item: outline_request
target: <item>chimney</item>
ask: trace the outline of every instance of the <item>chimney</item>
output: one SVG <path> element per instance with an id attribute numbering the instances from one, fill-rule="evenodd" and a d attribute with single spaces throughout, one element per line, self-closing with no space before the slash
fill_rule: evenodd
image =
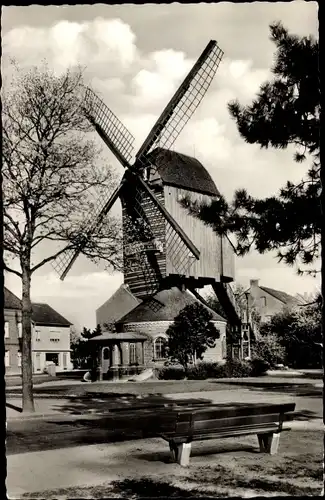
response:
<path id="1" fill-rule="evenodd" d="M 251 279 L 250 282 L 250 295 L 253 301 L 257 298 L 258 294 L 259 280 L 257 279 Z"/>
<path id="2" fill-rule="evenodd" d="M 255 288 L 259 287 L 259 280 L 257 279 L 252 280 L 251 278 L 250 283 L 250 288 Z"/>

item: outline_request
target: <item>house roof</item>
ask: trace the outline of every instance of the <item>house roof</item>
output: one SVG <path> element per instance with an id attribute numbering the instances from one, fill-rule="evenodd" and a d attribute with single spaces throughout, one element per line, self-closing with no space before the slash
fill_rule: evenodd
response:
<path id="1" fill-rule="evenodd" d="M 39 325 L 54 326 L 69 326 L 73 324 L 71 323 L 56 311 L 47 304 L 43 303 L 32 303 L 32 319 L 35 323 Z"/>
<path id="2" fill-rule="evenodd" d="M 203 165 L 196 159 L 192 157 L 173 151 L 160 148 L 155 148 L 147 157 L 156 165 L 158 172 L 164 183 L 170 185 L 210 195 L 216 196 L 220 194 L 215 184 L 210 175 Z"/>
<path id="3" fill-rule="evenodd" d="M 173 321 L 174 319 L 185 306 L 198 302 L 202 303 L 187 291 L 183 291 L 176 287 L 169 289 L 160 291 L 152 298 L 143 302 L 119 320 L 118 323 L 121 324 L 137 322 L 160 321 Z M 202 305 L 211 312 L 213 321 L 227 322 L 227 321 L 214 311 L 203 304 Z M 155 303 L 153 307 L 150 303 L 153 299 Z"/>
<path id="4" fill-rule="evenodd" d="M 4 308 L 9 309 L 16 309 L 21 310 L 22 305 L 21 300 L 8 289 L 4 286 Z"/>
<path id="5" fill-rule="evenodd" d="M 300 302 L 297 298 L 282 291 L 277 290 L 270 288 L 262 286 L 260 286 L 260 289 L 271 295 L 277 299 L 278 300 L 285 304 L 291 304 L 293 303 L 300 304 Z"/>
<path id="6" fill-rule="evenodd" d="M 122 284 L 109 299 L 96 310 L 96 315 L 99 313 L 104 313 L 107 318 L 107 323 L 113 323 L 119 320 L 123 316 L 129 312 L 142 302 L 141 300 L 134 296 L 127 285 Z"/>
<path id="7" fill-rule="evenodd" d="M 90 341 L 102 341 L 113 340 L 130 341 L 134 341 L 138 340 L 143 341 L 149 339 L 145 335 L 140 333 L 134 332 L 123 332 L 119 333 L 113 332 L 103 332 L 103 334 L 91 338 Z"/>

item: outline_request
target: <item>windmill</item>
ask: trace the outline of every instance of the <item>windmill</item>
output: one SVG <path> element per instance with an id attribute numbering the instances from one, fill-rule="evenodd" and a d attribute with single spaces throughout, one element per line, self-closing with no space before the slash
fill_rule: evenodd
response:
<path id="1" fill-rule="evenodd" d="M 125 169 L 121 183 L 108 200 L 97 208 L 84 240 L 91 237 L 92 229 L 101 223 L 119 197 L 122 205 L 124 281 L 130 288 L 133 294 L 143 300 L 153 296 L 158 290 L 176 285 L 184 285 L 192 291 L 208 284 L 212 285 L 232 324 L 240 325 L 236 302 L 228 285 L 233 279 L 234 250 L 226 237 L 218 235 L 200 221 L 189 215 L 179 202 L 185 196 L 207 201 L 218 196 L 219 192 L 207 171 L 199 161 L 171 150 L 174 143 L 202 100 L 215 75 L 223 54 L 216 41 L 210 41 L 201 55 L 160 116 L 135 156 L 135 161 L 131 163 L 133 156 L 133 136 L 113 113 L 90 88 L 85 88 L 83 107 L 86 116 L 106 144 Z M 63 280 L 82 251 L 84 242 L 80 242 L 76 249 L 60 256 L 53 264 Z"/>

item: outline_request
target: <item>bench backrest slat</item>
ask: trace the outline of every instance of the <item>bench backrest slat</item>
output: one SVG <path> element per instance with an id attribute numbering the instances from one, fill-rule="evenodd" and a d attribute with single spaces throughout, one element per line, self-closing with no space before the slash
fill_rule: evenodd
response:
<path id="1" fill-rule="evenodd" d="M 177 434 L 190 434 L 206 432 L 216 432 L 232 428 L 238 428 L 263 424 L 273 424 L 281 427 L 283 421 L 292 420 L 295 407 L 295 403 L 289 403 L 285 404 L 273 404 L 229 405 L 210 405 L 205 408 L 199 408 L 173 409 L 167 414 L 161 415 L 159 422 L 160 429 L 164 432 L 173 432 Z"/>
<path id="2" fill-rule="evenodd" d="M 171 412 L 178 412 L 178 421 L 188 420 L 188 415 L 192 414 L 196 416 L 201 415 L 208 419 L 230 418 L 240 416 L 248 416 L 256 414 L 259 415 L 273 413 L 286 413 L 294 410 L 295 406 L 295 403 L 289 403 L 287 404 L 263 404 L 232 406 L 228 406 L 212 405 L 205 408 L 193 408 L 172 409 Z"/>

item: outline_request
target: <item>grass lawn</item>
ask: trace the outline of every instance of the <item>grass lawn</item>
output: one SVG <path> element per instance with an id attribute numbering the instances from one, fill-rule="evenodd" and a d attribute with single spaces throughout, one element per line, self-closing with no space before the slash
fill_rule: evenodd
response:
<path id="1" fill-rule="evenodd" d="M 256 436 L 250 436 L 233 439 L 222 439 L 193 444 L 191 463 L 188 468 L 183 468 L 176 464 L 169 463 L 168 454 L 157 440 L 157 448 L 149 453 L 143 453 L 136 457 L 136 447 L 121 463 L 119 474 L 120 479 L 90 487 L 84 486 L 25 494 L 20 498 L 54 498 L 58 499 L 69 498 L 131 498 L 136 499 L 146 497 L 207 497 L 216 498 L 220 497 L 279 496 L 319 496 L 323 483 L 323 433 L 319 431 L 303 431 L 293 430 L 282 434 L 280 442 L 279 453 L 273 456 L 259 453 Z M 145 460 L 155 464 L 143 473 Z M 135 473 L 140 462 L 142 466 Z"/>

